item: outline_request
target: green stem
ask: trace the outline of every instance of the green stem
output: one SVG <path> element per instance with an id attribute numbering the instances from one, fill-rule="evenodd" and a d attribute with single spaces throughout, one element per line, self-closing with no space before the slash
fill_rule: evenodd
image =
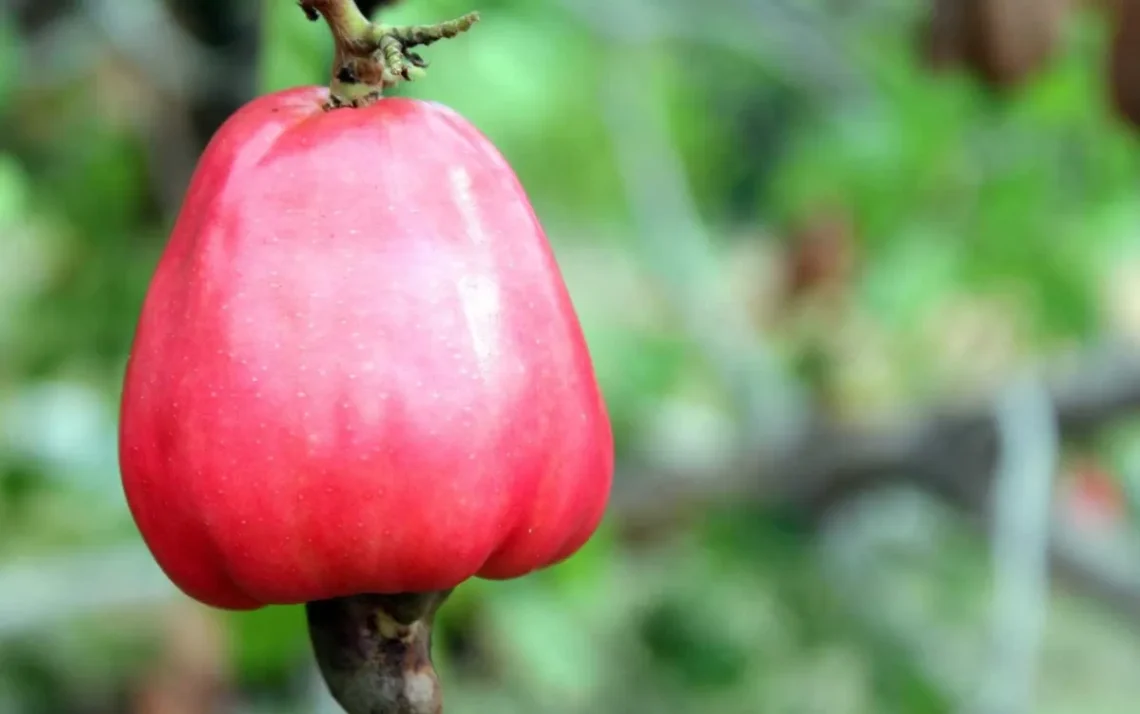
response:
<path id="1" fill-rule="evenodd" d="M 436 24 L 399 27 L 373 23 L 362 13 L 354 0 L 300 0 L 300 6 L 312 21 L 324 17 L 333 34 L 335 51 L 328 109 L 367 106 L 380 99 L 385 91 L 403 81 L 411 81 L 422 75 L 428 63 L 412 49 L 456 36 L 470 29 L 479 19 L 479 13 L 473 12 L 456 19 Z"/>
<path id="2" fill-rule="evenodd" d="M 451 592 L 447 591 L 385 595 L 362 595 L 306 603 L 306 610 L 310 636 L 321 674 L 334 698 L 348 714 L 442 714 L 442 698 L 438 678 L 431 659 L 431 635 L 435 613 Z"/>

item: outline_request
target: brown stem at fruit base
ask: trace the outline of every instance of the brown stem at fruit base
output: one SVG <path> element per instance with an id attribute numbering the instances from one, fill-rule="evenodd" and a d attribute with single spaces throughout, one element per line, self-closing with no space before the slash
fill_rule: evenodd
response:
<path id="1" fill-rule="evenodd" d="M 439 682 L 431 658 L 431 639 L 434 616 L 451 591 L 386 595 L 362 595 L 306 603 L 306 610 L 311 641 L 321 673 L 335 700 L 349 714 L 442 714 L 442 697 Z"/>
<path id="2" fill-rule="evenodd" d="M 360 10 L 354 0 L 300 0 L 299 4 L 310 20 L 325 19 L 334 36 L 335 54 L 329 100 L 325 109 L 367 106 L 382 98 L 384 91 L 403 81 L 411 81 L 422 75 L 428 63 L 412 49 L 456 36 L 471 28 L 479 19 L 479 13 L 473 12 L 456 19 L 432 25 L 393 26 L 371 22 Z"/>

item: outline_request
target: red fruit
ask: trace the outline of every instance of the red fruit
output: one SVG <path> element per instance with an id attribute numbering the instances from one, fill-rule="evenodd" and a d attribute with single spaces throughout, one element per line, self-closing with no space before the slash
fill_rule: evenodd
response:
<path id="1" fill-rule="evenodd" d="M 610 424 L 578 321 L 542 228 L 512 170 L 491 143 L 460 116 L 437 104 L 390 97 L 362 109 L 323 111 L 329 91 L 311 86 L 254 99 L 220 129 L 200 161 L 176 226 L 146 296 L 128 368 L 122 402 L 120 456 L 125 494 L 143 537 L 166 574 L 187 594 L 209 605 L 238 610 L 354 595 L 445 590 L 473 576 L 497 579 L 519 576 L 570 556 L 591 536 L 602 516 L 610 489 L 613 459 Z"/>

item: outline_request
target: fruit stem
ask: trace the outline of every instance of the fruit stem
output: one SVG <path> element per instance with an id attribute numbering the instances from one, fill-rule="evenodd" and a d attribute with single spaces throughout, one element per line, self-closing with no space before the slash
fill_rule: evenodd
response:
<path id="1" fill-rule="evenodd" d="M 432 25 L 393 26 L 371 22 L 361 11 L 354 0 L 300 0 L 300 6 L 310 20 L 325 19 L 333 34 L 335 49 L 330 94 L 326 109 L 367 106 L 382 98 L 384 91 L 403 81 L 411 81 L 423 75 L 428 63 L 412 49 L 456 36 L 470 29 L 479 19 L 479 13 L 473 12 L 456 19 Z"/>
<path id="2" fill-rule="evenodd" d="M 433 592 L 384 595 L 364 595 L 309 602 L 306 609 L 310 637 L 321 674 L 335 700 L 349 714 L 442 714 L 442 697 L 439 682 L 431 658 L 431 640 L 434 617 L 451 590 Z"/>

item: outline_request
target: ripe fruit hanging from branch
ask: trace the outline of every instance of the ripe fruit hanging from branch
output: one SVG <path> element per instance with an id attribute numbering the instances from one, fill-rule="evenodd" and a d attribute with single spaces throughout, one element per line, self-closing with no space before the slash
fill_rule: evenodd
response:
<path id="1" fill-rule="evenodd" d="M 307 603 L 313 645 L 327 683 L 349 713 L 435 714 L 442 706 L 430 655 L 431 618 L 453 588 L 470 578 L 510 579 L 567 559 L 593 535 L 608 501 L 613 462 L 611 427 L 580 326 L 546 237 L 509 165 L 485 137 L 456 113 L 438 104 L 380 96 L 385 88 L 411 75 L 412 47 L 463 30 L 474 19 L 410 29 L 370 24 L 350 0 L 313 0 L 302 5 L 327 19 L 337 43 L 334 86 L 297 88 L 254 99 L 221 126 L 200 160 L 178 219 L 145 298 L 123 386 L 119 457 L 127 500 L 142 535 L 164 571 L 188 595 L 218 608 L 251 609 L 274 604 Z"/>
<path id="2" fill-rule="evenodd" d="M 922 52 L 928 64 L 936 70 L 962 66 L 987 85 L 996 88 L 1010 88 L 1020 85 L 1045 67 L 1059 46 L 1070 0 L 933 0 L 931 12 L 922 31 Z"/>

